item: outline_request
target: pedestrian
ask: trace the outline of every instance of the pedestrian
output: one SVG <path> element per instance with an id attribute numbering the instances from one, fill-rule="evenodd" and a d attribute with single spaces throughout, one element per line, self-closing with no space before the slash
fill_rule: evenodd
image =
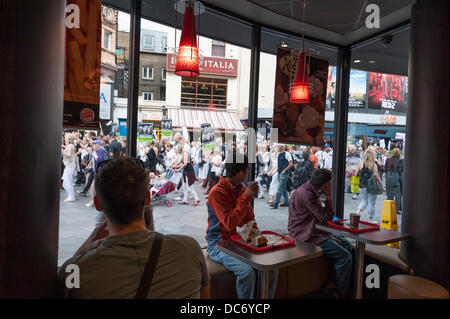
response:
<path id="1" fill-rule="evenodd" d="M 311 155 L 310 159 L 314 166 L 315 171 L 317 168 L 318 170 L 318 162 L 319 164 L 318 155 L 317 157 L 316 153 L 318 150 L 318 148 L 314 147 L 312 147 L 311 150 Z"/>
<path id="2" fill-rule="evenodd" d="M 367 190 L 369 178 L 374 175 L 384 191 L 385 189 L 380 178 L 378 174 L 378 167 L 376 161 L 376 156 L 374 148 L 371 146 L 369 146 L 364 154 L 361 162 L 357 168 L 355 174 L 356 176 L 360 176 L 360 181 L 359 185 L 362 201 L 357 210 L 358 215 L 368 206 L 369 222 L 375 223 L 374 219 L 375 215 L 375 207 L 377 196 L 377 194 L 371 193 Z"/>
<path id="3" fill-rule="evenodd" d="M 305 150 L 302 155 L 303 161 L 297 164 L 296 175 L 295 173 L 294 184 L 294 188 L 296 189 L 306 183 L 311 177 L 314 171 L 314 165 L 310 160 L 310 152 L 306 150 Z"/>
<path id="4" fill-rule="evenodd" d="M 109 150 L 111 158 L 115 159 L 120 157 L 121 150 L 122 148 L 121 144 L 117 141 L 115 132 L 111 131 L 109 134 L 109 141 L 110 146 Z"/>
<path id="5" fill-rule="evenodd" d="M 360 177 L 355 175 L 357 167 L 359 166 L 361 160 L 360 155 L 356 150 L 356 146 L 354 145 L 350 145 L 349 148 L 349 152 L 346 157 L 346 176 L 348 176 L 350 180 L 350 191 L 354 200 L 358 199 L 360 191 L 359 187 Z"/>
<path id="6" fill-rule="evenodd" d="M 402 211 L 402 197 L 400 183 L 403 173 L 403 162 L 400 158 L 401 154 L 399 148 L 394 148 L 392 151 L 392 156 L 387 160 L 385 165 L 386 185 L 386 194 L 388 200 L 395 200 L 397 213 L 400 214 Z"/>
<path id="7" fill-rule="evenodd" d="M 199 198 L 196 192 L 193 187 L 193 185 L 195 182 L 195 174 L 190 155 L 188 149 L 181 147 L 182 153 L 182 159 L 179 166 L 175 169 L 175 173 L 178 173 L 182 171 L 182 188 L 183 198 L 180 204 L 188 205 L 188 199 L 190 194 L 194 199 L 193 206 L 197 206 L 200 202 Z"/>
<path id="8" fill-rule="evenodd" d="M 269 199 L 266 203 L 270 204 L 274 202 L 277 192 L 278 186 L 278 164 L 277 159 L 278 155 L 277 148 L 278 147 L 274 146 L 270 156 L 271 157 L 271 161 L 270 168 L 268 174 L 271 178 L 271 180 L 269 190 Z"/>
<path id="9" fill-rule="evenodd" d="M 63 181 L 63 187 L 67 194 L 67 198 L 63 200 L 66 202 L 71 202 L 75 201 L 75 197 L 73 181 L 73 177 L 76 167 L 76 155 L 74 143 L 74 138 L 72 134 L 66 133 L 65 136 L 65 144 L 62 145 L 62 152 L 64 168 L 62 179 Z"/>
<path id="10" fill-rule="evenodd" d="M 272 208 L 277 209 L 279 202 L 282 196 L 284 198 L 284 202 L 279 206 L 285 207 L 289 207 L 289 196 L 286 187 L 287 182 L 290 177 L 290 170 L 293 165 L 293 161 L 292 157 L 290 153 L 285 151 L 285 145 L 281 143 L 278 147 L 278 151 L 279 151 L 277 159 L 278 169 L 278 186 L 277 193 L 276 197 L 274 201 L 270 206 Z"/>

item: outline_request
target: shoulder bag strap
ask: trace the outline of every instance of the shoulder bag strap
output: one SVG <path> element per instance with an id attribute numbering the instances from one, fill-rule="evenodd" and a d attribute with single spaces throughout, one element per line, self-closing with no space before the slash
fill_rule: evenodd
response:
<path id="1" fill-rule="evenodd" d="M 155 232 L 155 239 L 144 271 L 136 294 L 135 299 L 146 299 L 151 286 L 153 277 L 160 254 L 162 243 L 164 238 L 162 234 Z"/>

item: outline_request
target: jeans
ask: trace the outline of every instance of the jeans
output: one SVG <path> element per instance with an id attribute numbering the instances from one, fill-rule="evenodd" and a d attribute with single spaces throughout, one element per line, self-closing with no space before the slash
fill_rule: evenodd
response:
<path id="1" fill-rule="evenodd" d="M 221 264 L 236 275 L 236 290 L 239 299 L 254 299 L 255 295 L 256 271 L 252 267 L 225 253 L 218 250 L 215 245 L 213 245 L 208 247 L 209 258 L 214 261 Z M 278 270 L 273 271 L 269 271 L 269 298 L 273 298 L 275 292 L 277 276 L 278 276 Z"/>
<path id="2" fill-rule="evenodd" d="M 284 198 L 284 203 L 282 204 L 289 204 L 289 196 L 287 191 L 286 188 L 287 181 L 289 177 L 289 172 L 285 172 L 287 173 L 279 173 L 278 176 L 278 185 L 277 194 L 275 199 L 273 203 L 274 206 L 278 205 L 282 195 Z"/>
<path id="3" fill-rule="evenodd" d="M 375 205 L 377 197 L 377 194 L 372 194 L 367 192 L 367 188 L 360 188 L 360 192 L 362 200 L 358 208 L 362 211 L 369 205 L 368 212 L 369 217 L 373 218 L 375 215 Z"/>
<path id="4" fill-rule="evenodd" d="M 403 210 L 402 209 L 402 197 L 401 192 L 400 185 L 396 185 L 398 186 L 390 187 L 386 187 L 386 191 L 387 199 L 389 200 L 393 200 L 395 199 L 396 206 L 396 210 L 399 211 Z"/>
<path id="5" fill-rule="evenodd" d="M 343 244 L 340 244 L 334 240 L 330 239 L 327 239 L 319 244 L 318 244 L 323 250 L 323 255 L 330 259 L 332 264 L 333 264 L 335 277 L 337 286 L 340 294 L 342 298 L 348 297 L 352 276 L 352 256 L 351 252 L 352 250 L 351 246 L 347 240 L 343 237 L 338 235 L 333 234 L 333 238 L 334 237 L 339 240 Z"/>
<path id="6" fill-rule="evenodd" d="M 261 186 L 265 185 L 268 187 L 266 188 L 270 188 L 270 184 L 267 179 L 267 175 L 268 174 L 264 173 L 262 174 L 261 175 L 261 179 L 260 184 Z"/>

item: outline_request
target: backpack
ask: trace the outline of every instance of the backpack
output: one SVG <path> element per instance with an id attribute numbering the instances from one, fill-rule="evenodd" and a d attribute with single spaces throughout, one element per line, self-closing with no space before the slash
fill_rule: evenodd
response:
<path id="1" fill-rule="evenodd" d="M 386 187 L 395 187 L 400 185 L 399 178 L 399 174 L 397 168 L 397 164 L 394 159 L 394 163 L 390 164 L 392 165 L 387 166 L 387 169 L 385 173 L 386 181 Z"/>

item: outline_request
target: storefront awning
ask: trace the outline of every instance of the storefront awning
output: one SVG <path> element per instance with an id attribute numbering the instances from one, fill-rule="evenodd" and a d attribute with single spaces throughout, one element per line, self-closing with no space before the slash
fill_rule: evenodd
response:
<path id="1" fill-rule="evenodd" d="M 168 108 L 168 118 L 172 120 L 172 127 L 185 127 L 191 129 L 201 129 L 201 124 L 206 123 L 210 123 L 213 129 L 228 131 L 243 131 L 244 129 L 235 112 L 220 111 L 216 110 L 192 109 L 185 108 L 173 109 Z"/>

